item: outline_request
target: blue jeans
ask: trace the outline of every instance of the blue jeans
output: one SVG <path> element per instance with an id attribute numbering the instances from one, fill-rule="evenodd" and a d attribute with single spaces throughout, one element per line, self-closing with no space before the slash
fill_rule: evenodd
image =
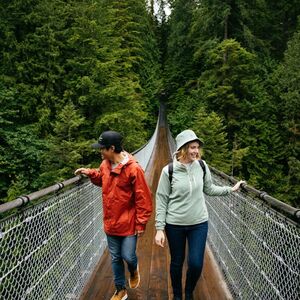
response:
<path id="1" fill-rule="evenodd" d="M 123 260 L 127 262 L 129 272 L 132 273 L 137 269 L 137 258 L 136 253 L 137 235 L 127 236 L 115 236 L 107 235 L 108 246 L 111 257 L 113 274 L 114 274 L 114 281 L 116 286 L 125 287 L 126 282 L 124 264 Z"/>
<path id="2" fill-rule="evenodd" d="M 182 270 L 185 257 L 186 239 L 188 242 L 188 268 L 186 277 L 185 290 L 185 295 L 192 295 L 193 291 L 202 272 L 204 255 L 208 229 L 208 221 L 199 224 L 186 226 L 166 224 L 165 230 L 169 245 L 171 257 L 170 272 L 173 291 L 174 296 L 181 298 L 182 296 Z"/>

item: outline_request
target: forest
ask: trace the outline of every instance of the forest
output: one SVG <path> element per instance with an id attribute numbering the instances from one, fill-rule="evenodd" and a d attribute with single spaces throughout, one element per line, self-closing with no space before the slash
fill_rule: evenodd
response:
<path id="1" fill-rule="evenodd" d="M 192 129 L 206 142 L 201 154 L 208 164 L 236 178 L 244 179 L 252 186 L 296 207 L 300 207 L 300 38 L 300 0 L 255 0 L 156 0 L 2 0 L 0 6 L 0 204 L 74 176 L 73 171 L 80 166 L 98 167 L 100 158 L 99 153 L 91 148 L 101 132 L 109 129 L 121 132 L 125 138 L 125 149 L 130 152 L 145 144 L 151 136 L 155 128 L 160 100 L 167 104 L 169 125 L 173 136 L 188 128 Z"/>

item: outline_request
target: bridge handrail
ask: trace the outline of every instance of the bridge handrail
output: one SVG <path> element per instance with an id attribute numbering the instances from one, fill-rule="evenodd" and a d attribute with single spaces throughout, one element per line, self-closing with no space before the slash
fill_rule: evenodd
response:
<path id="1" fill-rule="evenodd" d="M 300 209 L 292 206 L 273 197 L 269 195 L 264 191 L 262 191 L 258 190 L 251 186 L 247 184 L 243 184 L 242 189 L 247 192 L 253 194 L 265 202 L 273 208 L 277 210 L 278 210 L 291 219 L 299 224 L 300 224 Z M 216 174 L 234 184 L 237 183 L 238 180 L 233 177 L 226 174 L 221 171 L 220 171 L 215 168 L 210 166 L 211 171 Z"/>
<path id="2" fill-rule="evenodd" d="M 11 210 L 25 205 L 29 202 L 35 200 L 36 200 L 49 194 L 57 192 L 63 189 L 64 188 L 74 184 L 82 180 L 86 177 L 85 176 L 79 175 L 72 178 L 66 180 L 62 182 L 57 183 L 53 185 L 40 190 L 29 194 L 20 196 L 14 200 L 5 203 L 0 205 L 0 213 L 3 213 Z"/>

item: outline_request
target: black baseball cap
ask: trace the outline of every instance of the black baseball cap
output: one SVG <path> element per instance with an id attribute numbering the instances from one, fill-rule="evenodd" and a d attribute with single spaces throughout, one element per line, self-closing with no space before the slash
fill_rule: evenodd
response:
<path id="1" fill-rule="evenodd" d="M 117 148 L 120 147 L 122 147 L 122 144 L 123 138 L 121 134 L 115 131 L 104 131 L 100 136 L 97 143 L 93 144 L 92 145 L 93 148 L 107 148 L 113 145 L 114 146 Z"/>

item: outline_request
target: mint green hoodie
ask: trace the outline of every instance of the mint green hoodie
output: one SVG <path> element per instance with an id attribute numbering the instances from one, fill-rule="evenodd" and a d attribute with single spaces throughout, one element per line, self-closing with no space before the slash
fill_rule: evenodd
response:
<path id="1" fill-rule="evenodd" d="M 206 173 L 203 183 L 203 171 L 198 161 L 194 161 L 188 166 L 185 165 L 174 159 L 173 164 L 173 175 L 172 182 L 170 185 L 168 170 L 168 166 L 164 167 L 161 174 L 156 194 L 156 230 L 164 230 L 166 223 L 177 225 L 192 225 L 201 223 L 208 220 L 208 214 L 205 202 L 204 193 L 211 196 L 216 196 L 225 195 L 231 193 L 231 187 L 227 186 L 221 187 L 213 184 L 210 171 L 205 161 Z"/>

